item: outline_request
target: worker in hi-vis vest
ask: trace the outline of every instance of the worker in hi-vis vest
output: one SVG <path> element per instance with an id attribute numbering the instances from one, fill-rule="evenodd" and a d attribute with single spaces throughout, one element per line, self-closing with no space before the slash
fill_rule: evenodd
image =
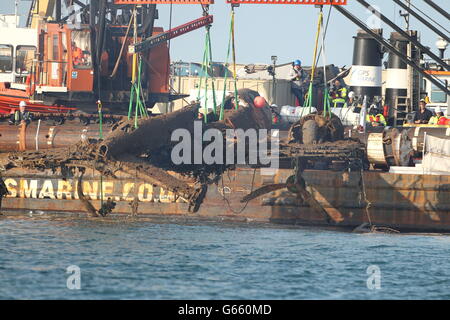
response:
<path id="1" fill-rule="evenodd" d="M 340 80 L 336 79 L 333 83 L 333 85 L 330 91 L 330 96 L 332 100 L 333 105 L 334 109 L 338 107 L 341 108 L 346 106 L 347 98 L 347 93 L 348 91 L 346 87 L 342 85 Z"/>
<path id="2" fill-rule="evenodd" d="M 387 125 L 386 120 L 384 116 L 378 108 L 374 108 L 372 107 L 369 112 L 369 113 L 366 117 L 366 122 L 370 123 L 373 126 L 385 126 Z"/>
<path id="3" fill-rule="evenodd" d="M 85 63 L 85 59 L 83 51 L 77 46 L 75 41 L 72 41 L 72 53 L 73 65 L 76 66 L 80 66 L 84 64 Z"/>
<path id="4" fill-rule="evenodd" d="M 11 110 L 9 124 L 12 125 L 19 125 L 23 123 L 29 124 L 31 122 L 32 118 L 30 112 L 26 111 L 26 107 L 27 105 L 25 101 L 20 101 L 19 108 L 18 110 Z"/>
<path id="5" fill-rule="evenodd" d="M 439 106 L 434 109 L 436 115 L 431 117 L 428 123 L 428 124 L 437 125 L 441 124 L 445 124 L 446 117 L 445 119 L 444 114 L 441 108 Z"/>

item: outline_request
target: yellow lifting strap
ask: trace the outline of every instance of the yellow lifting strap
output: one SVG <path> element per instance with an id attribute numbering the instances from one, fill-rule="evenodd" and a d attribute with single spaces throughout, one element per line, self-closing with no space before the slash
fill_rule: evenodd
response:
<path id="1" fill-rule="evenodd" d="M 132 60 L 132 82 L 133 84 L 136 82 L 136 78 L 138 66 L 138 58 L 137 53 L 133 53 Z M 135 4 L 133 11 L 133 27 L 134 31 L 133 36 L 133 43 L 136 44 L 137 42 L 137 35 L 138 31 L 137 20 L 137 11 L 136 6 Z M 126 41 L 126 40 L 127 39 L 123 40 Z"/>
<path id="2" fill-rule="evenodd" d="M 233 77 L 236 82 L 237 73 L 236 72 L 236 59 L 235 40 L 235 14 L 234 9 L 232 6 L 231 21 L 231 27 L 232 45 L 232 49 L 233 67 Z"/>
<path id="3" fill-rule="evenodd" d="M 313 62 L 311 76 L 311 84 L 313 81 L 314 75 L 315 73 L 317 56 L 319 41 L 320 32 L 323 19 L 323 12 L 321 11 L 319 15 L 316 38 L 315 45 Z"/>
<path id="4" fill-rule="evenodd" d="M 313 61 L 311 73 L 311 77 L 310 81 L 307 95 L 305 103 L 303 107 L 308 107 L 308 113 L 311 113 L 312 103 L 313 82 L 315 73 L 317 56 L 319 41 L 319 39 L 321 28 L 323 16 L 322 10 L 319 15 L 315 45 L 315 47 L 313 57 Z M 302 117 L 303 115 L 303 110 L 305 109 L 302 109 Z"/>

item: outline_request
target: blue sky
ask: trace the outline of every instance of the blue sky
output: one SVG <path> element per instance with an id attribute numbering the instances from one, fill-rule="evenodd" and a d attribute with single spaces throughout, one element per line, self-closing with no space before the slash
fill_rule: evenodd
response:
<path id="1" fill-rule="evenodd" d="M 289 62 L 295 59 L 301 59 L 305 65 L 310 65 L 312 61 L 317 20 L 319 10 L 311 5 L 260 5 L 248 4 L 236 8 L 236 54 L 238 63 L 270 63 L 270 57 L 277 54 L 279 63 Z M 353 38 L 359 28 L 335 10 L 332 10 L 326 41 L 326 52 L 327 62 L 340 66 L 352 64 Z M 214 15 L 215 21 L 212 28 L 213 59 L 217 61 L 224 61 L 226 57 L 230 16 L 230 6 L 223 0 L 217 0 L 209 12 Z M 204 29 L 200 29 L 175 39 L 171 41 L 171 56 L 173 60 L 198 61 L 202 59 L 204 40 Z M 172 26 L 176 26 L 201 17 L 202 12 L 200 5 L 173 5 L 172 16 Z M 370 3 L 379 7 L 382 13 L 398 24 L 404 27 L 404 20 L 399 15 L 400 8 L 391 0 L 366 0 Z M 437 36 L 415 19 L 411 17 L 411 28 L 420 32 L 422 42 L 437 52 L 435 45 Z M 421 0 L 412 0 L 412 3 L 445 27 L 448 33 L 450 29 L 450 22 Z M 347 9 L 364 21 L 370 17 L 366 9 L 354 0 L 348 0 Z M 159 16 L 155 26 L 169 27 L 170 5 L 158 5 Z M 14 13 L 14 0 L 0 0 L 0 13 Z M 450 0 L 433 0 L 449 12 L 450 10 Z M 21 0 L 20 13 L 24 14 L 30 2 Z M 385 37 L 388 37 L 391 29 L 383 24 Z M 329 8 L 326 5 L 324 12 L 327 18 Z M 450 57 L 450 48 L 448 48 L 446 57 Z"/>

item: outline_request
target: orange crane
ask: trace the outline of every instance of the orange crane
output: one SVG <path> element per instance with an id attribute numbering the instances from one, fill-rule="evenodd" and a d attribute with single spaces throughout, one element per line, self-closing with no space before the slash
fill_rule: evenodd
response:
<path id="1" fill-rule="evenodd" d="M 124 112 L 130 98 L 130 81 L 133 77 L 133 53 L 122 49 L 130 46 L 138 52 L 145 63 L 142 68 L 142 94 L 150 109 L 156 102 L 168 102 L 184 96 L 171 94 L 168 86 L 170 61 L 167 41 L 181 35 L 212 23 L 214 17 L 207 15 L 165 32 L 162 28 L 154 27 L 154 21 L 157 16 L 156 3 L 171 3 L 168 1 L 136 1 L 92 0 L 87 3 L 76 0 L 32 0 L 26 28 L 11 27 L 7 32 L 4 28 L 3 42 L 11 51 L 11 60 L 8 65 L 17 65 L 8 76 L 0 79 L 0 105 L 13 107 L 18 105 L 21 100 L 38 105 L 75 107 L 88 111 L 96 111 L 96 101 L 101 99 L 105 109 L 115 113 Z M 132 13 L 136 9 L 137 33 L 135 37 L 129 36 Z M 207 0 L 194 1 L 186 0 L 179 3 L 199 3 L 206 6 L 214 2 Z M 68 15 L 63 18 L 63 4 Z"/>

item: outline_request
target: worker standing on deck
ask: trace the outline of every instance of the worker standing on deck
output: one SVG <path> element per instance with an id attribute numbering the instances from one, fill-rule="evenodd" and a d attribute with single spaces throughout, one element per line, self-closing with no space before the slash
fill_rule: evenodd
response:
<path id="1" fill-rule="evenodd" d="M 11 113 L 11 117 L 9 121 L 10 124 L 14 125 L 18 125 L 22 123 L 23 122 L 27 124 L 31 123 L 31 115 L 27 110 L 26 112 L 26 107 L 27 105 L 25 101 L 21 101 L 19 104 L 19 110 L 12 111 Z"/>
<path id="2" fill-rule="evenodd" d="M 348 94 L 348 105 L 353 106 L 353 105 L 355 101 L 355 95 L 354 91 L 350 91 Z"/>
<path id="3" fill-rule="evenodd" d="M 299 106 L 303 106 L 304 102 L 304 98 L 306 90 L 308 76 L 307 74 L 303 69 L 300 60 L 295 60 L 292 65 L 293 67 L 290 74 L 291 84 L 291 91 L 297 99 L 298 101 Z"/>
<path id="4" fill-rule="evenodd" d="M 428 123 L 428 124 L 435 125 L 441 124 L 445 124 L 446 119 L 445 119 L 442 109 L 438 106 L 439 107 L 435 108 L 435 113 L 436 115 L 431 117 Z M 444 118 L 443 120 L 440 119 Z M 443 122 L 445 123 L 442 123 Z"/>
<path id="5" fill-rule="evenodd" d="M 342 85 L 340 80 L 336 79 L 334 82 L 332 87 L 330 91 L 330 98 L 332 99 L 333 107 L 336 108 L 338 107 L 341 108 L 346 106 L 347 98 L 347 93 L 348 91 L 346 87 Z"/>
<path id="6" fill-rule="evenodd" d="M 378 108 L 372 107 L 369 112 L 369 113 L 366 117 L 366 122 L 370 123 L 373 126 L 385 126 L 387 125 L 386 120 L 384 116 Z"/>
<path id="7" fill-rule="evenodd" d="M 425 100 L 421 99 L 419 105 L 419 111 L 416 112 L 414 118 L 414 123 L 417 124 L 428 124 L 430 120 L 433 115 L 431 111 L 426 108 L 426 104 Z"/>
<path id="8" fill-rule="evenodd" d="M 235 109 L 235 99 L 233 94 L 234 93 L 230 91 L 228 92 L 223 105 L 223 109 L 226 110 L 230 110 Z"/>

